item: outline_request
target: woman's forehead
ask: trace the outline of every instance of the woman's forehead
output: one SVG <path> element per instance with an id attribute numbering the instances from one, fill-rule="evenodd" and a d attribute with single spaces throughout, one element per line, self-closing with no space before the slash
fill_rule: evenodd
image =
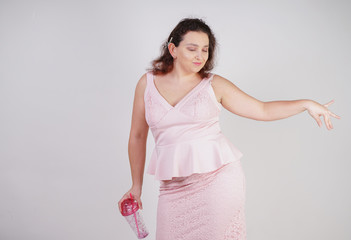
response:
<path id="1" fill-rule="evenodd" d="M 209 44 L 209 39 L 207 34 L 203 32 L 199 31 L 191 31 L 187 33 L 186 33 L 183 38 L 183 44 L 188 45 L 194 45 L 202 47 L 210 45 Z"/>

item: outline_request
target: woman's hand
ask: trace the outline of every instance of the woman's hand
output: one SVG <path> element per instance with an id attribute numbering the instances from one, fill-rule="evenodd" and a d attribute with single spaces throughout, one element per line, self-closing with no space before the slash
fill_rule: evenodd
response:
<path id="1" fill-rule="evenodd" d="M 130 195 L 131 194 L 133 199 L 137 201 L 140 209 L 142 209 L 141 194 L 141 187 L 132 187 L 130 190 L 125 193 L 118 203 L 120 212 L 122 212 L 121 207 L 121 203 L 126 199 L 131 198 Z"/>
<path id="2" fill-rule="evenodd" d="M 306 110 L 307 108 L 309 114 L 314 118 L 319 126 L 320 127 L 323 125 L 321 120 L 320 117 L 323 116 L 327 129 L 329 130 L 333 129 L 333 126 L 331 122 L 331 117 L 336 117 L 334 118 L 340 119 L 340 116 L 337 115 L 328 110 L 328 108 L 333 102 L 334 104 L 334 100 L 333 100 L 326 104 L 322 105 L 316 102 L 311 100 L 312 101 L 309 101 L 306 107 Z"/>

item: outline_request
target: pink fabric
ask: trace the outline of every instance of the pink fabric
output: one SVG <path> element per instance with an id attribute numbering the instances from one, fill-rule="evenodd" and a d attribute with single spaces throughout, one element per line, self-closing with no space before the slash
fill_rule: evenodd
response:
<path id="1" fill-rule="evenodd" d="M 188 176 L 194 173 L 204 173 L 213 171 L 225 164 L 237 161 L 242 157 L 242 153 L 222 134 L 219 124 L 219 116 L 221 109 L 221 105 L 217 101 L 211 83 L 213 76 L 212 74 L 209 78 L 205 78 L 197 85 L 179 102 L 173 107 L 164 99 L 158 91 L 154 83 L 154 77 L 151 72 L 147 72 L 147 84 L 144 95 L 145 107 L 145 117 L 155 140 L 155 147 L 153 151 L 147 171 L 147 173 L 154 175 L 157 180 L 169 180 L 175 177 L 183 177 Z"/>
<path id="2" fill-rule="evenodd" d="M 157 213 L 157 223 L 156 240 L 246 240 L 245 211 L 245 179 L 240 160 L 232 163 L 227 164 L 216 170 L 208 173 L 196 174 L 186 177 L 173 178 L 172 180 L 160 181 L 160 192 Z"/>

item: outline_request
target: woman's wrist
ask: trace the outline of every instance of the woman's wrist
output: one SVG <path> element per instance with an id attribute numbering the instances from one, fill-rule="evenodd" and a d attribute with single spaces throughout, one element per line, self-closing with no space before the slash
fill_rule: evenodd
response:
<path id="1" fill-rule="evenodd" d="M 302 101 L 302 105 L 304 110 L 309 110 L 311 106 L 314 102 L 313 100 L 307 99 L 302 99 L 304 100 L 300 100 Z"/>
<path id="2" fill-rule="evenodd" d="M 142 184 L 134 184 L 133 182 L 132 187 L 132 189 L 139 191 L 143 190 L 142 189 Z"/>

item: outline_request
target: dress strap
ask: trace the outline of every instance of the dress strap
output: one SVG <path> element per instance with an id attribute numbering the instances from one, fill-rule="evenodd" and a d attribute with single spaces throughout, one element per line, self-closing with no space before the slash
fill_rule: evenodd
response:
<path id="1" fill-rule="evenodd" d="M 212 85 L 212 81 L 215 74 L 211 73 L 211 76 L 207 79 L 209 84 L 208 85 L 210 96 L 211 98 L 218 108 L 220 110 L 222 109 L 222 105 L 218 102 L 213 88 Z"/>
<path id="2" fill-rule="evenodd" d="M 152 92 L 154 91 L 153 86 L 154 82 L 153 84 L 153 76 L 154 78 L 152 71 L 150 71 L 146 73 L 147 79 L 147 83 L 146 87 L 145 92 Z"/>
<path id="3" fill-rule="evenodd" d="M 147 87 L 150 88 L 152 83 L 151 81 L 153 81 L 153 76 L 151 71 L 150 71 L 146 73 L 147 79 Z"/>
<path id="4" fill-rule="evenodd" d="M 212 81 L 215 74 L 211 73 L 209 74 L 211 75 L 207 78 L 209 82 L 213 82 Z"/>

